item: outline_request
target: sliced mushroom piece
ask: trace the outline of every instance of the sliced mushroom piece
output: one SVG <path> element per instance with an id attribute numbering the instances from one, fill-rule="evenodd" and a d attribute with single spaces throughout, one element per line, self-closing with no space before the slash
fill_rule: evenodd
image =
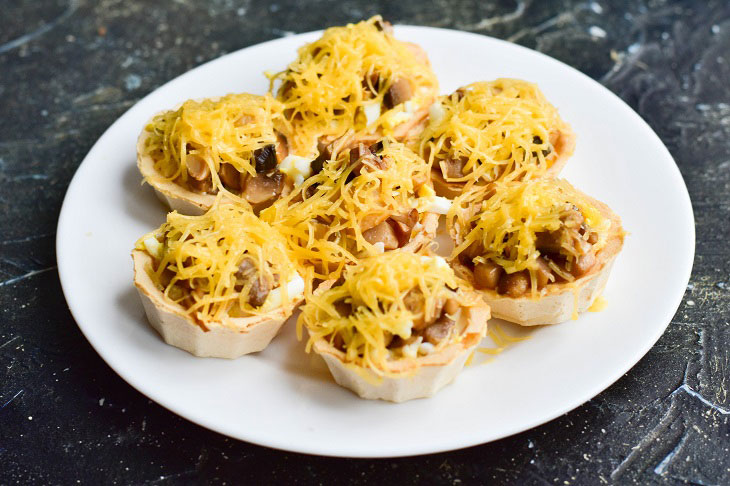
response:
<path id="1" fill-rule="evenodd" d="M 271 290 L 271 281 L 260 276 L 253 279 L 249 290 L 248 299 L 249 304 L 253 307 L 259 307 L 264 304 Z"/>
<path id="2" fill-rule="evenodd" d="M 383 102 L 386 108 L 390 109 L 410 99 L 413 94 L 411 84 L 409 80 L 405 78 L 398 78 L 393 80 L 384 97 Z"/>
<path id="3" fill-rule="evenodd" d="M 458 158 L 450 158 L 442 160 L 439 163 L 440 168 L 444 178 L 450 179 L 454 179 L 464 177 L 464 167 L 468 160 L 463 157 Z"/>
<path id="4" fill-rule="evenodd" d="M 384 147 L 383 141 L 379 140 L 368 147 L 370 151 L 374 154 L 380 154 L 382 151 Z"/>
<path id="5" fill-rule="evenodd" d="M 447 315 L 453 316 L 459 311 L 461 307 L 458 301 L 453 298 L 448 298 L 445 303 L 443 310 Z"/>
<path id="6" fill-rule="evenodd" d="M 379 86 L 379 74 L 376 72 L 371 72 L 364 77 L 362 82 L 362 86 L 365 90 L 373 95 L 373 96 L 378 94 Z"/>
<path id="7" fill-rule="evenodd" d="M 394 229 L 387 221 L 384 221 L 379 224 L 367 230 L 362 233 L 364 239 L 369 243 L 373 245 L 377 243 L 382 243 L 385 250 L 393 250 L 399 247 L 399 242 Z"/>
<path id="8" fill-rule="evenodd" d="M 536 233 L 535 245 L 538 250 L 543 253 L 557 253 L 562 249 L 561 240 L 561 235 L 560 231 L 553 231 L 551 232 L 545 231 Z"/>
<path id="9" fill-rule="evenodd" d="M 275 149 L 276 153 L 277 163 L 279 163 L 287 157 L 289 153 L 289 148 L 287 139 L 282 133 L 276 132 L 277 141 Z"/>
<path id="10" fill-rule="evenodd" d="M 387 34 L 393 34 L 393 28 L 391 23 L 387 21 L 378 19 L 380 20 L 376 20 L 374 24 L 377 30 L 381 31 Z"/>
<path id="11" fill-rule="evenodd" d="M 372 153 L 368 147 L 361 143 L 359 143 L 358 146 L 350 150 L 349 155 L 350 160 L 350 164 L 354 164 L 362 158 L 366 156 L 372 155 Z"/>
<path id="12" fill-rule="evenodd" d="M 400 215 L 392 215 L 388 222 L 393 226 L 399 241 L 399 247 L 402 247 L 410 241 L 413 227 L 417 224 L 419 215 L 417 210 L 415 208 L 407 213 Z"/>
<path id="13" fill-rule="evenodd" d="M 275 169 L 277 165 L 276 147 L 274 144 L 270 144 L 254 151 L 254 155 L 255 169 L 258 174 L 267 173 Z"/>
<path id="14" fill-rule="evenodd" d="M 554 281 L 554 277 L 549 265 L 547 261 L 541 256 L 536 260 L 537 266 L 535 269 L 535 273 L 536 283 L 538 289 L 542 289 L 552 281 Z"/>
<path id="15" fill-rule="evenodd" d="M 473 272 L 475 283 L 475 287 L 479 289 L 487 289 L 494 290 L 498 286 L 503 270 L 501 266 L 491 261 L 484 262 L 475 264 Z"/>
<path id="16" fill-rule="evenodd" d="M 188 175 L 192 178 L 198 181 L 202 181 L 210 177 L 210 170 L 205 160 L 200 156 L 196 154 L 187 154 L 185 161 Z"/>
<path id="17" fill-rule="evenodd" d="M 425 325 L 425 317 L 424 306 L 425 300 L 422 291 L 418 288 L 413 288 L 407 292 L 403 299 L 404 304 L 407 310 L 414 314 L 419 315 L 419 317 L 414 318 L 412 328 L 415 330 L 421 330 Z"/>
<path id="18" fill-rule="evenodd" d="M 245 256 L 244 257 L 239 265 L 235 275 L 238 279 L 247 280 L 257 273 L 257 268 L 252 258 Z"/>
<path id="19" fill-rule="evenodd" d="M 425 328 L 423 334 L 424 340 L 436 346 L 449 336 L 456 322 L 446 316 L 441 316 L 437 321 Z"/>
<path id="20" fill-rule="evenodd" d="M 596 263 L 596 259 L 594 253 L 587 253 L 582 255 L 572 262 L 571 273 L 574 277 L 579 278 L 587 274 Z"/>
<path id="21" fill-rule="evenodd" d="M 277 172 L 270 176 L 259 174 L 255 176 L 250 176 L 246 178 L 242 190 L 242 195 L 247 201 L 253 205 L 259 205 L 271 201 L 280 195 L 284 187 L 285 177 L 281 172 Z"/>
<path id="22" fill-rule="evenodd" d="M 528 290 L 530 281 L 528 272 L 524 270 L 510 274 L 505 274 L 500 278 L 498 292 L 510 296 L 508 297 L 517 298 L 523 296 Z"/>
<path id="23" fill-rule="evenodd" d="M 233 165 L 224 162 L 221 166 L 219 173 L 220 178 L 225 187 L 231 190 L 239 191 L 241 186 L 240 178 L 241 174 Z"/>

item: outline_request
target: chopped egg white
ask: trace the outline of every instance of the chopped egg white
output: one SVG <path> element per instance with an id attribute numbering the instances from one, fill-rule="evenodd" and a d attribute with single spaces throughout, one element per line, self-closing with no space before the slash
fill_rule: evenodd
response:
<path id="1" fill-rule="evenodd" d="M 155 258 L 160 259 L 162 256 L 163 248 L 163 244 L 158 241 L 154 236 L 150 236 L 145 238 L 143 242 L 145 248 L 148 253 Z"/>
<path id="2" fill-rule="evenodd" d="M 305 286 L 305 282 L 299 274 L 296 274 L 286 283 L 287 293 L 290 300 L 296 298 L 304 293 Z M 267 310 L 276 308 L 282 305 L 282 297 L 280 288 L 272 289 L 262 307 L 263 310 Z"/>
<path id="3" fill-rule="evenodd" d="M 439 196 L 433 196 L 426 207 L 426 211 L 438 214 L 444 215 L 448 213 L 452 205 L 452 201 L 447 198 Z"/>
<path id="4" fill-rule="evenodd" d="M 434 351 L 435 348 L 434 345 L 428 342 L 422 342 L 418 347 L 418 354 L 425 355 L 427 355 Z"/>
<path id="5" fill-rule="evenodd" d="M 446 113 L 441 103 L 437 101 L 437 102 L 433 103 L 429 108 L 429 125 L 437 125 L 442 122 L 446 115 Z"/>
<path id="6" fill-rule="evenodd" d="M 279 170 L 293 179 L 295 185 L 300 185 L 311 173 L 311 167 L 312 159 L 307 158 L 296 155 L 289 155 L 279 164 Z"/>
<path id="7" fill-rule="evenodd" d="M 383 242 L 377 242 L 373 244 L 374 250 L 375 248 L 376 253 L 384 253 L 385 250 Z"/>
<path id="8" fill-rule="evenodd" d="M 418 349 L 422 342 L 422 337 L 419 336 L 413 343 L 405 345 L 401 348 L 403 356 L 412 358 L 416 358 L 418 353 Z"/>
<path id="9" fill-rule="evenodd" d="M 386 128 L 390 128 L 390 129 L 394 128 L 399 125 L 408 121 L 413 117 L 413 113 L 409 113 L 401 111 L 391 115 L 385 120 L 383 124 Z"/>
<path id="10" fill-rule="evenodd" d="M 374 101 L 376 102 L 364 103 L 362 106 L 366 119 L 367 126 L 369 126 L 375 122 L 380 117 L 381 111 L 380 101 Z"/>

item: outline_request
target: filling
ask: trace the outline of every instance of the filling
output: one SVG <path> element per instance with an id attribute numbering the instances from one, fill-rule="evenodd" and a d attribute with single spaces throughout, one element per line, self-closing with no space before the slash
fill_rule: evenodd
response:
<path id="1" fill-rule="evenodd" d="M 508 79 L 499 79 L 491 82 L 478 82 L 459 89 L 433 104 L 429 111 L 429 123 L 422 136 L 420 148 L 422 156 L 431 164 L 434 182 L 438 191 L 449 197 L 458 197 L 465 185 L 485 184 L 498 180 L 520 180 L 544 173 L 565 150 L 567 139 L 561 130 L 565 125 L 559 117 L 557 111 L 545 98 L 536 85 L 524 81 Z"/>
<path id="2" fill-rule="evenodd" d="M 355 266 L 349 267 L 343 280 L 336 286 L 326 291 L 308 296 L 299 321 L 308 328 L 310 336 L 308 349 L 318 340 L 324 339 L 344 355 L 345 361 L 367 367 L 380 374 L 387 374 L 393 363 L 401 359 L 416 358 L 438 352 L 446 346 L 463 338 L 467 325 L 461 317 L 462 309 L 470 304 L 467 298 L 456 290 L 459 283 L 450 267 L 441 257 L 433 257 L 401 252 L 393 252 L 364 260 Z"/>
<path id="3" fill-rule="evenodd" d="M 535 180 L 530 182 L 493 185 L 479 211 L 464 221 L 449 221 L 453 228 L 463 228 L 461 242 L 456 248 L 454 254 L 462 264 L 472 271 L 475 288 L 490 290 L 514 298 L 530 294 L 534 296 L 553 283 L 571 282 L 590 273 L 598 263 L 597 254 L 605 246 L 611 221 L 605 217 L 584 196 L 563 180 L 550 181 Z"/>
<path id="4" fill-rule="evenodd" d="M 158 173 L 190 191 L 201 194 L 216 194 L 221 190 L 242 198 L 255 209 L 260 210 L 292 190 L 296 178 L 288 172 L 280 170 L 288 155 L 288 143 L 280 130 L 285 124 L 281 116 L 281 104 L 271 97 L 245 94 L 227 95 L 219 100 L 187 101 L 178 109 L 157 115 L 146 128 L 149 134 L 145 148 L 145 153 L 153 158 Z"/>
<path id="5" fill-rule="evenodd" d="M 428 185 L 428 166 L 422 159 L 402 144 L 389 139 L 384 139 L 370 146 L 361 144 L 354 148 L 337 154 L 319 164 L 312 164 L 313 173 L 297 190 L 261 213 L 262 218 L 271 223 L 285 235 L 301 264 L 314 265 L 317 278 L 330 279 L 339 277 L 344 265 L 356 262 L 358 258 L 374 255 L 404 247 L 423 229 L 424 218 L 431 212 L 447 212 L 448 206 L 443 207 Z"/>
<path id="6" fill-rule="evenodd" d="M 262 314 L 278 307 L 290 305 L 292 300 L 303 293 L 305 283 L 295 271 L 284 240 L 275 230 L 245 209 L 230 204 L 220 205 L 216 203 L 206 214 L 199 216 L 182 216 L 176 212 L 168 213 L 166 224 L 137 241 L 136 249 L 144 251 L 153 259 L 147 271 L 152 281 L 165 297 L 182 306 L 190 317 L 203 327 L 210 322 L 219 322 L 226 317 L 241 317 Z"/>
<path id="7" fill-rule="evenodd" d="M 320 151 L 318 145 L 341 137 L 351 130 L 373 133 L 380 129 L 384 135 L 391 135 L 394 128 L 414 118 L 419 108 L 428 106 L 438 90 L 438 83 L 425 55 L 418 47 L 395 39 L 390 24 L 377 15 L 367 21 L 327 29 L 321 38 L 299 49 L 297 59 L 289 65 L 287 70 L 271 76 L 271 91 L 274 92 L 274 83 L 278 80 L 277 98 L 285 105 L 284 116 L 293 128 L 290 142 L 295 153 L 315 158 Z"/>

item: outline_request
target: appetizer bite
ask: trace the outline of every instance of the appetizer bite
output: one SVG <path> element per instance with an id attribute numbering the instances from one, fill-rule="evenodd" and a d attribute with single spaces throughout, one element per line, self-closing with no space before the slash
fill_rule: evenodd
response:
<path id="1" fill-rule="evenodd" d="M 314 175 L 309 175 L 298 190 L 281 199 L 261 213 L 261 217 L 279 230 L 287 239 L 300 265 L 314 267 L 315 277 L 322 280 L 337 279 L 345 265 L 355 263 L 361 258 L 397 249 L 416 251 L 432 240 L 438 226 L 439 214 L 446 214 L 450 207 L 450 201 L 436 196 L 428 182 L 428 165 L 419 156 L 402 144 L 389 139 L 384 139 L 368 147 L 361 143 L 357 147 L 336 152 L 331 159 L 313 166 Z"/>
<path id="2" fill-rule="evenodd" d="M 619 217 L 604 204 L 576 190 L 565 180 L 536 179 L 525 182 L 497 183 L 485 189 L 480 198 L 475 194 L 467 205 L 455 209 L 446 221 L 456 245 L 452 256 L 455 271 L 478 289 L 492 309 L 493 316 L 523 325 L 555 324 L 565 321 L 586 310 L 602 292 L 614 261 L 623 244 L 624 233 Z"/>
<path id="3" fill-rule="evenodd" d="M 366 21 L 327 29 L 319 39 L 300 48 L 297 59 L 284 71 L 271 76 L 271 90 L 285 106 L 284 115 L 292 127 L 290 150 L 297 155 L 314 160 L 321 152 L 323 147 L 346 134 L 354 147 L 359 141 L 369 145 L 383 136 L 391 136 L 400 141 L 417 136 L 427 115 L 429 106 L 438 94 L 438 82 L 424 51 L 415 45 L 395 39 L 390 24 L 376 16 Z"/>
<path id="4" fill-rule="evenodd" d="M 307 352 L 312 349 L 324 359 L 337 383 L 368 399 L 380 399 L 398 402 L 430 396 L 452 381 L 464 366 L 465 361 L 486 333 L 489 308 L 481 298 L 456 277 L 453 271 L 442 257 L 420 255 L 399 251 L 365 259 L 346 270 L 344 280 L 340 285 L 308 295 L 297 325 L 305 326 L 309 334 Z"/>
<path id="5" fill-rule="evenodd" d="M 211 207 L 218 192 L 223 192 L 228 197 L 258 210 L 271 204 L 276 198 L 292 189 L 295 180 L 277 169 L 288 153 L 287 141 L 284 135 L 286 124 L 281 114 L 281 104 L 269 95 L 232 94 L 219 98 L 186 101 L 177 109 L 163 112 L 153 117 L 139 136 L 137 147 L 138 166 L 146 182 L 152 186 L 160 199 L 172 209 L 185 214 L 201 214 Z"/>
<path id="6" fill-rule="evenodd" d="M 442 97 L 431 106 L 429 120 L 421 138 L 420 153 L 432 166 L 432 180 L 437 193 L 442 196 L 453 198 L 478 185 L 484 185 L 499 180 L 525 180 L 532 177 L 557 175 L 574 150 L 575 136 L 568 124 L 559 117 L 557 109 L 549 103 L 535 84 L 515 79 L 500 79 L 490 82 L 479 82 L 460 88 L 450 95 Z"/>
<path id="7" fill-rule="evenodd" d="M 233 204 L 219 204 L 220 198 L 206 214 L 198 216 L 186 216 L 173 212 L 168 214 L 166 224 L 139 239 L 132 254 L 135 273 L 134 282 L 139 292 L 149 321 L 167 343 L 202 357 L 234 358 L 264 349 L 303 298 L 304 281 L 297 272 L 288 252 L 286 242 L 280 234 L 244 207 Z"/>

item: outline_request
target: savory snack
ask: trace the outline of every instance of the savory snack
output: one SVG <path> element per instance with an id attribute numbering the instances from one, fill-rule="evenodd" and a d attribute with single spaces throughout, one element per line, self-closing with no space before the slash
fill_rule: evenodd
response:
<path id="1" fill-rule="evenodd" d="M 576 190 L 565 180 L 536 179 L 524 182 L 497 183 L 485 189 L 481 199 L 464 208 L 455 208 L 447 221 L 456 245 L 452 257 L 455 270 L 481 292 L 496 317 L 523 325 L 553 324 L 565 321 L 586 310 L 602 292 L 614 261 L 622 247 L 625 234 L 618 216 L 606 205 Z"/>
<path id="2" fill-rule="evenodd" d="M 354 147 L 359 141 L 368 145 L 385 136 L 391 136 L 399 141 L 417 136 L 427 115 L 429 106 L 438 94 L 438 82 L 424 51 L 416 45 L 395 39 L 390 24 L 376 16 L 366 21 L 327 29 L 319 39 L 300 48 L 297 59 L 284 71 L 270 76 L 271 90 L 284 105 L 286 119 L 291 125 L 290 150 L 295 154 L 312 160 L 320 154 L 323 147 L 346 135 Z"/>
<path id="3" fill-rule="evenodd" d="M 264 349 L 303 298 L 304 281 L 295 269 L 285 241 L 278 232 L 255 216 L 249 209 L 235 204 L 220 204 L 220 197 L 208 212 L 199 216 L 186 216 L 173 212 L 168 214 L 166 224 L 139 239 L 132 254 L 135 272 L 134 282 L 139 292 L 149 321 L 167 343 L 185 350 L 197 356 L 232 358 Z"/>
<path id="4" fill-rule="evenodd" d="M 484 185 L 499 180 L 524 180 L 534 177 L 557 175 L 574 150 L 575 136 L 569 125 L 559 117 L 557 109 L 549 103 L 535 84 L 515 79 L 498 79 L 490 82 L 477 82 L 458 89 L 453 94 L 442 97 L 431 106 L 429 120 L 421 138 L 420 153 L 431 164 L 433 185 L 439 195 L 453 198 L 477 185 Z"/>
<path id="5" fill-rule="evenodd" d="M 480 296 L 459 280 L 443 258 L 396 251 L 365 259 L 346 270 L 344 280 L 340 285 L 308 295 L 297 325 L 305 326 L 309 334 L 307 347 L 323 357 L 337 383 L 368 399 L 381 399 L 397 402 L 430 396 L 452 381 L 461 370 L 466 360 L 486 333 L 489 308 Z"/>
<path id="6" fill-rule="evenodd" d="M 314 267 L 315 277 L 323 280 L 338 279 L 345 265 L 356 263 L 360 258 L 398 249 L 416 251 L 432 240 L 438 226 L 439 214 L 446 214 L 450 207 L 450 201 L 436 196 L 428 182 L 429 167 L 420 157 L 401 143 L 388 139 L 384 139 L 368 147 L 361 143 L 355 148 L 342 150 L 327 161 L 313 167 L 314 174 L 306 174 L 306 178 L 299 188 L 262 212 L 261 217 L 275 227 L 286 237 L 299 264 Z"/>
<path id="7" fill-rule="evenodd" d="M 290 191 L 295 183 L 295 178 L 277 170 L 289 153 L 285 135 L 287 125 L 282 116 L 282 105 L 269 95 L 231 94 L 220 98 L 186 101 L 176 109 L 162 112 L 153 117 L 139 136 L 137 147 L 138 166 L 146 182 L 152 186 L 160 199 L 172 209 L 187 214 L 201 214 L 211 207 L 218 192 L 223 192 L 228 197 L 258 210 L 271 204 L 277 197 Z"/>

